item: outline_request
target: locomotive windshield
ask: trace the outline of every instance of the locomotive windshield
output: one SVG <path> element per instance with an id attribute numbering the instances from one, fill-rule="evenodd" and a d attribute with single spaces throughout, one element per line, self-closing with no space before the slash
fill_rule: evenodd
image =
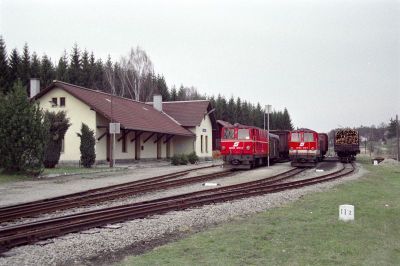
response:
<path id="1" fill-rule="evenodd" d="M 312 133 L 304 133 L 304 142 L 313 142 L 314 140 L 314 134 Z"/>
<path id="2" fill-rule="evenodd" d="M 300 142 L 300 133 L 292 133 L 291 136 L 291 141 L 294 142 Z"/>
<path id="3" fill-rule="evenodd" d="M 224 139 L 234 139 L 234 129 L 230 129 L 226 128 L 225 130 L 224 128 Z"/>
<path id="4" fill-rule="evenodd" d="M 250 129 L 238 129 L 238 139 L 250 139 L 249 130 Z"/>

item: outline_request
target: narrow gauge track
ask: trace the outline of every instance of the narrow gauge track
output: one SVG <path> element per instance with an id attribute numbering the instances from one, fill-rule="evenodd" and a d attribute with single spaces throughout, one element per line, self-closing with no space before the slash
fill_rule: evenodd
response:
<path id="1" fill-rule="evenodd" d="M 269 178 L 236 185 L 201 191 L 148 201 L 140 202 L 132 204 L 77 214 L 13 226 L 7 227 L 0 229 L 0 252 L 3 252 L 13 247 L 21 245 L 33 243 L 41 240 L 104 225 L 133 219 L 144 218 L 156 214 L 160 214 L 175 210 L 181 210 L 202 205 L 221 202 L 238 199 L 270 193 L 278 192 L 284 190 L 302 187 L 332 180 L 354 172 L 355 168 L 351 163 L 347 168 L 343 163 L 343 167 L 339 170 L 328 174 L 313 178 L 290 182 L 281 182 L 305 170 L 296 168 Z"/>
<path id="2" fill-rule="evenodd" d="M 209 166 L 199 168 L 181 171 L 173 173 L 154 177 L 115 185 L 93 189 L 71 194 L 15 205 L 0 208 L 0 223 L 17 219 L 55 211 L 77 207 L 81 207 L 106 201 L 152 191 L 170 188 L 208 180 L 228 175 L 232 173 L 232 171 L 228 170 L 217 173 L 207 174 L 192 177 L 177 179 L 176 178 L 181 177 L 191 172 L 201 169 L 210 168 L 216 166 Z"/>

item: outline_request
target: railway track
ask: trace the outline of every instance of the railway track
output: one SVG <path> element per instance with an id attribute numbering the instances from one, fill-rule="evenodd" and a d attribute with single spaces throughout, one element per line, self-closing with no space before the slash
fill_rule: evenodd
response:
<path id="1" fill-rule="evenodd" d="M 216 203 L 248 197 L 277 192 L 284 190 L 302 187 L 332 180 L 343 176 L 352 173 L 355 169 L 352 164 L 344 165 L 340 170 L 328 174 L 313 178 L 290 182 L 282 182 L 285 180 L 298 174 L 305 170 L 295 168 L 272 177 L 240 184 L 190 193 L 147 201 L 140 202 L 132 204 L 70 215 L 7 227 L 0 229 L 0 252 L 3 252 L 13 247 L 32 243 L 49 238 L 60 236 L 69 233 L 77 232 L 91 228 L 133 219 L 144 218 L 152 215 L 165 213 L 174 210 L 182 210 L 202 205 Z"/>
<path id="2" fill-rule="evenodd" d="M 111 200 L 148 192 L 157 190 L 170 188 L 208 180 L 229 175 L 232 171 L 228 170 L 217 173 L 208 174 L 185 178 L 177 179 L 191 172 L 207 168 L 216 167 L 214 166 L 208 166 L 199 168 L 181 171 L 175 173 L 163 175 L 145 179 L 124 183 L 111 186 L 88 190 L 76 193 L 19 204 L 0 208 L 0 223 L 9 221 L 21 218 L 34 216 L 40 214 L 66 209 L 85 206 Z"/>

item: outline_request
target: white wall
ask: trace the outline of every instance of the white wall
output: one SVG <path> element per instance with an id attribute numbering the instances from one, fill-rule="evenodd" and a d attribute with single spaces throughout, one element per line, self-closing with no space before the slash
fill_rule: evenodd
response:
<path id="1" fill-rule="evenodd" d="M 212 125 L 211 120 L 207 114 L 198 127 L 189 129 L 196 134 L 196 143 L 195 145 L 196 149 L 196 154 L 200 157 L 212 157 Z M 201 136 L 203 136 L 203 151 L 201 148 Z M 207 136 L 207 150 L 206 147 L 206 140 L 205 136 Z"/>
<path id="2" fill-rule="evenodd" d="M 55 88 L 50 91 L 41 97 L 38 101 L 42 109 L 54 112 L 62 111 L 66 111 L 67 116 L 70 120 L 71 125 L 67 131 L 64 140 L 64 152 L 62 152 L 60 157 L 60 161 L 80 161 L 80 139 L 77 135 L 77 133 L 80 133 L 82 123 L 85 123 L 92 130 L 96 131 L 96 113 L 90 109 L 90 107 L 81 101 L 70 94 L 63 90 L 58 88 Z M 52 104 L 50 102 L 52 98 L 57 98 L 58 103 L 58 107 L 52 107 Z M 60 97 L 65 97 L 66 100 L 65 107 L 60 107 Z"/>
<path id="3" fill-rule="evenodd" d="M 175 136 L 172 138 L 171 147 L 172 147 L 171 151 L 171 155 L 180 154 L 188 154 L 194 151 L 194 143 L 195 139 L 196 138 L 192 137 Z"/>
<path id="4" fill-rule="evenodd" d="M 103 136 L 99 141 L 97 140 L 103 133 L 107 132 L 107 128 L 96 128 L 96 160 L 106 160 L 107 158 L 107 146 L 106 148 L 107 142 L 107 135 Z M 109 120 L 108 120 L 103 116 L 97 113 L 96 116 L 96 122 L 97 126 L 106 126 L 109 124 Z"/>

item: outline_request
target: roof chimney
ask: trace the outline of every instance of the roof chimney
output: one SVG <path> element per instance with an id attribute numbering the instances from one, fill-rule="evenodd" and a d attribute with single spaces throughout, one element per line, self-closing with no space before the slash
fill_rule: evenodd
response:
<path id="1" fill-rule="evenodd" d="M 40 80 L 36 78 L 31 78 L 30 81 L 30 98 L 32 98 L 36 96 L 40 91 Z"/>
<path id="2" fill-rule="evenodd" d="M 157 110 L 161 112 L 162 110 L 162 96 L 160 95 L 153 95 L 153 107 Z"/>

